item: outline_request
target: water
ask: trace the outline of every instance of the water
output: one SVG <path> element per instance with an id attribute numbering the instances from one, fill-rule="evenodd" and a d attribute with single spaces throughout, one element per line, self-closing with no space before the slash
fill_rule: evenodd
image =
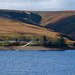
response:
<path id="1" fill-rule="evenodd" d="M 0 51 L 0 75 L 75 75 L 75 50 L 66 50 L 64 51 Z"/>

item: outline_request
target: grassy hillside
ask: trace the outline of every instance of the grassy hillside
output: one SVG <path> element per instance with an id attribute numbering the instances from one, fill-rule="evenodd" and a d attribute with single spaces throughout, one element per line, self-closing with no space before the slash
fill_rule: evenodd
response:
<path id="1" fill-rule="evenodd" d="M 5 36 L 13 36 L 11 37 L 16 36 L 14 37 L 22 35 L 24 36 L 28 36 L 33 37 L 31 36 L 35 37 L 39 37 L 45 35 L 50 38 L 58 38 L 59 36 L 58 35 L 59 33 L 53 31 L 48 29 L 36 26 L 29 24 L 24 23 L 17 21 L 9 19 L 4 18 L 0 18 L 0 37 Z"/>
<path id="2" fill-rule="evenodd" d="M 46 28 L 51 29 L 57 32 L 64 33 L 68 35 L 70 35 L 74 37 L 75 37 L 75 11 L 45 11 L 39 12 L 41 11 L 37 12 L 36 11 L 33 13 L 37 13 L 42 16 L 42 21 L 41 19 L 40 25 L 44 26 Z"/>
<path id="3" fill-rule="evenodd" d="M 8 35 L 15 36 L 23 35 L 28 36 L 38 36 L 36 37 L 46 35 L 47 37 L 54 38 L 58 38 L 60 35 L 60 33 L 57 33 L 60 32 L 73 35 L 74 37 L 75 35 L 74 36 L 75 32 L 75 29 L 74 31 L 75 25 L 74 26 L 75 21 L 75 17 L 74 14 L 75 16 L 75 11 L 26 11 L 10 10 L 0 10 L 0 36 L 10 36 Z M 31 16 L 31 12 L 35 14 L 33 14 L 34 16 Z M 52 31 L 53 29 L 55 31 Z M 53 32 L 56 31 L 57 31 L 57 32 Z M 33 17 L 35 16 L 35 18 Z M 39 19 L 40 17 L 40 21 Z M 50 30 L 51 28 L 52 30 Z M 46 29 L 47 28 L 49 29 Z"/>
<path id="4" fill-rule="evenodd" d="M 47 28 L 49 28 L 57 32 L 64 33 L 69 35 L 73 35 L 75 38 L 75 15 L 70 15 L 66 16 L 62 16 L 54 19 L 50 22 L 49 22 L 44 26 Z"/>
<path id="5" fill-rule="evenodd" d="M 75 39 L 75 11 L 41 11 L 43 12 L 38 11 L 40 12 L 35 12 L 33 13 L 37 13 L 42 16 L 42 21 L 41 19 L 40 25 L 44 26 L 46 28 L 51 29 L 57 32 L 64 33 L 68 35 L 70 35 L 74 37 Z"/>

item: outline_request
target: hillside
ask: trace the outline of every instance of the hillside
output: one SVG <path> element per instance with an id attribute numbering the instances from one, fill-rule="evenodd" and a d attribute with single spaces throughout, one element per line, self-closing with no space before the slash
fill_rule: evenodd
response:
<path id="1" fill-rule="evenodd" d="M 75 36 L 74 33 L 75 35 L 75 29 L 74 31 L 75 25 L 74 26 L 75 21 L 75 17 L 74 14 L 75 16 L 75 11 L 26 11 L 10 10 L 0 10 L 0 36 L 14 35 L 15 36 L 19 35 L 32 36 L 41 36 L 46 35 L 47 37 L 54 38 L 58 38 L 60 35 L 61 32 L 62 33 L 74 35 L 72 36 Z M 54 32 L 55 30 L 56 32 Z M 59 32 L 60 32 L 60 33 L 57 33 Z M 49 29 L 46 29 L 47 28 Z"/>
<path id="2" fill-rule="evenodd" d="M 53 31 L 48 29 L 36 26 L 29 24 L 24 23 L 17 21 L 9 19 L 4 18 L 0 18 L 0 37 L 5 36 L 20 36 L 21 35 L 26 36 L 30 36 L 31 38 L 31 36 L 35 37 L 39 37 L 45 35 L 50 38 L 58 38 L 59 36 L 58 35 L 59 33 Z"/>
<path id="3" fill-rule="evenodd" d="M 49 28 L 57 32 L 63 33 L 74 36 L 75 38 L 75 15 L 70 15 L 66 16 L 61 16 L 52 20 L 52 21 L 47 23 L 44 27 Z"/>
<path id="4" fill-rule="evenodd" d="M 75 11 L 41 11 L 43 12 L 38 11 L 40 12 L 35 12 L 33 13 L 37 13 L 42 16 L 42 21 L 41 19 L 40 25 L 44 26 L 46 28 L 51 29 L 57 32 L 64 33 L 68 35 L 70 35 L 74 37 L 75 37 L 75 24 L 74 26 L 75 22 Z"/>
<path id="5" fill-rule="evenodd" d="M 57 32 L 63 33 L 74 36 L 75 38 L 75 29 L 74 31 L 75 27 L 75 24 L 74 26 L 75 22 L 75 11 L 25 11 L 11 10 L 0 10 L 0 17 L 6 18 L 18 21 L 28 24 L 30 24 L 35 25 L 40 27 L 44 26 L 46 28 L 51 29 Z"/>

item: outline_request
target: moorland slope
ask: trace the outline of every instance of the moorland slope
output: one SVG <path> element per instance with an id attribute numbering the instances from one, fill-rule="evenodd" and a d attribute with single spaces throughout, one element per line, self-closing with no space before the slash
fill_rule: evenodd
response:
<path id="1" fill-rule="evenodd" d="M 26 11 L 10 10 L 0 10 L 0 36 L 9 35 L 19 35 L 34 36 L 41 36 L 45 35 L 51 38 L 55 38 L 59 37 L 61 33 L 64 33 L 70 35 L 75 36 L 75 32 L 74 28 L 75 30 L 75 24 L 74 26 L 75 20 L 75 11 Z"/>
<path id="2" fill-rule="evenodd" d="M 50 38 L 58 38 L 60 34 L 49 29 L 44 28 L 36 26 L 29 24 L 24 23 L 10 19 L 4 18 L 0 18 L 0 37 L 3 36 L 17 36 L 21 35 L 25 36 L 29 36 L 32 37 L 30 36 L 35 37 L 39 37 L 45 35 Z"/>

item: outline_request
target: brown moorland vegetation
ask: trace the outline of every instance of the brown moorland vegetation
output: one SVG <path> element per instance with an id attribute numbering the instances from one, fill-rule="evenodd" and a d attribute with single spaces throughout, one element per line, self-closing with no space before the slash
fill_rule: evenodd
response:
<path id="1" fill-rule="evenodd" d="M 0 18 L 0 36 L 16 36 L 21 35 L 30 36 L 34 36 L 35 37 L 36 36 L 37 37 L 45 35 L 50 38 L 57 38 L 60 36 L 57 36 L 59 33 L 52 31 L 52 30 L 40 27 L 29 24 L 24 23 L 17 21 L 9 19 L 4 18 Z"/>
<path id="2" fill-rule="evenodd" d="M 17 36 L 21 35 L 30 36 L 36 36 L 36 37 L 45 35 L 50 38 L 59 38 L 60 34 L 61 33 L 57 33 L 60 32 L 73 35 L 73 37 L 75 33 L 74 28 L 75 30 L 74 20 L 75 16 L 73 15 L 75 15 L 75 11 L 26 11 L 10 10 L 0 10 L 0 36 Z M 30 13 L 33 12 L 31 13 L 36 13 L 42 17 L 42 20 L 37 24 L 36 24 L 30 20 L 29 21 L 30 17 Z M 70 40 L 68 38 L 64 37 L 66 40 Z M 53 32 L 56 31 L 58 32 Z M 41 27 L 42 26 L 44 27 Z M 46 29 L 47 28 L 49 29 Z"/>
<path id="3" fill-rule="evenodd" d="M 57 32 L 64 33 L 68 35 L 70 35 L 74 37 L 75 37 L 75 11 L 40 11 L 42 12 L 38 11 L 40 12 L 34 11 L 34 13 L 37 13 L 41 15 L 42 17 L 42 21 L 41 19 L 40 25 L 44 26 L 46 28 L 51 29 Z"/>

